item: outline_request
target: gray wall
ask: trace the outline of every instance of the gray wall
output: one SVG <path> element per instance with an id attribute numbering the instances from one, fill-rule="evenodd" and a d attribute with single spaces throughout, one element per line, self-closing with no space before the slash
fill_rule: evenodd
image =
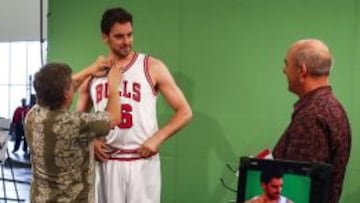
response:
<path id="1" fill-rule="evenodd" d="M 0 38 L 0 42 L 17 41 L 40 41 L 40 0 L 0 0 L 0 23 L 1 27 Z M 47 20 L 46 16 L 48 9 L 48 0 L 43 0 L 43 20 L 44 22 L 43 33 L 45 40 L 47 37 Z"/>

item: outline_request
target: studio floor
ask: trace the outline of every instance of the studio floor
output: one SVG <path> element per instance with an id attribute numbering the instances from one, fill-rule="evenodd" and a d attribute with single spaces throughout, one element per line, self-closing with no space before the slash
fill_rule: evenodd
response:
<path id="1" fill-rule="evenodd" d="M 4 163 L 0 163 L 1 164 L 1 168 L 0 172 L 1 176 L 0 191 L 0 203 L 9 203 L 22 202 L 29 203 L 30 185 L 31 177 L 32 175 L 30 162 L 29 158 L 30 158 L 29 154 L 23 152 L 21 147 L 17 152 L 12 152 L 14 144 L 10 139 L 7 144 L 9 157 Z"/>

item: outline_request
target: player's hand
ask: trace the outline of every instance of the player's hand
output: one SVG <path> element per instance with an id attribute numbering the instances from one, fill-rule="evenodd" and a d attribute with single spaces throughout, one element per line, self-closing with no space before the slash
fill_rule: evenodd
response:
<path id="1" fill-rule="evenodd" d="M 112 67 L 112 61 L 107 58 L 103 56 L 99 56 L 90 66 L 92 74 L 96 76 L 102 76 L 106 74 L 106 73 L 105 69 L 108 68 Z"/>
<path id="2" fill-rule="evenodd" d="M 111 148 L 108 146 L 107 146 L 105 142 L 99 139 L 94 139 L 94 151 L 95 157 L 97 161 L 104 162 L 108 160 L 110 156 L 109 155 L 107 152 L 111 151 Z"/>
<path id="3" fill-rule="evenodd" d="M 119 86 L 121 81 L 123 77 L 123 67 L 119 64 L 115 64 L 117 63 L 113 64 L 112 65 L 108 74 L 108 82 L 109 86 L 113 85 L 113 87 L 116 87 L 115 90 L 118 91 L 118 86 Z"/>
<path id="4" fill-rule="evenodd" d="M 159 147 L 160 145 L 156 139 L 156 137 L 151 137 L 141 145 L 137 151 L 138 155 L 144 158 L 147 158 L 158 152 Z"/>

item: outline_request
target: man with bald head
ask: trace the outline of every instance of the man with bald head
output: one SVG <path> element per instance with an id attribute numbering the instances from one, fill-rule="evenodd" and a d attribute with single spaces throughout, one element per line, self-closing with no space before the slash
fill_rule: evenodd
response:
<path id="1" fill-rule="evenodd" d="M 329 76 L 332 64 L 332 57 L 329 48 L 322 41 L 315 39 L 308 39 L 295 42 L 288 50 L 285 60 L 285 66 L 283 71 L 287 78 L 289 91 L 298 96 L 299 100 L 295 103 L 293 112 L 291 122 L 273 150 L 274 157 L 278 159 L 292 160 L 327 163 L 333 165 L 333 182 L 330 193 L 329 203 L 337 203 L 340 198 L 346 166 L 348 162 L 351 146 L 351 130 L 345 110 L 332 92 L 329 80 Z"/>

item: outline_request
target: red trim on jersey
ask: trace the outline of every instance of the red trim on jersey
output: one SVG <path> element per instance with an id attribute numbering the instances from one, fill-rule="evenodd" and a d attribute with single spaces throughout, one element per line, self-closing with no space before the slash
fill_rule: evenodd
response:
<path id="1" fill-rule="evenodd" d="M 107 160 L 118 161 L 134 161 L 142 159 L 146 159 L 151 157 L 157 154 L 158 153 L 154 154 L 153 154 L 146 158 L 141 157 L 137 157 L 125 158 L 126 157 L 122 158 L 112 158 L 112 157 Z"/>
<path id="2" fill-rule="evenodd" d="M 137 152 L 137 149 L 114 149 L 109 152 L 110 154 L 110 156 L 109 160 L 120 161 L 133 161 L 142 159 L 146 159 L 151 157 L 159 153 L 157 152 L 152 154 L 148 157 L 144 158 L 145 157 L 140 157 Z M 120 154 L 128 155 L 131 154 L 135 156 L 133 157 L 112 157 L 111 155 L 118 155 Z"/>
<path id="3" fill-rule="evenodd" d="M 126 72 L 135 62 L 138 57 L 138 53 L 135 52 L 133 57 L 129 63 L 124 67 L 124 71 L 122 72 Z"/>
<path id="4" fill-rule="evenodd" d="M 157 90 L 155 87 L 154 83 L 150 76 L 149 69 L 150 65 L 149 67 L 149 56 L 145 56 L 144 61 L 144 72 L 147 80 L 154 95 L 155 96 L 157 96 L 158 91 Z"/>

